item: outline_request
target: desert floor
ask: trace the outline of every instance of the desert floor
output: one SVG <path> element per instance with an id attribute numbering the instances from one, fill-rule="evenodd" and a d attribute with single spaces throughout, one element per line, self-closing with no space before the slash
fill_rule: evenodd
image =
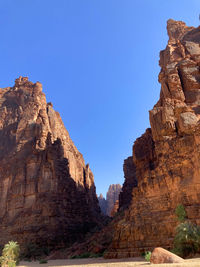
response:
<path id="1" fill-rule="evenodd" d="M 184 263 L 176 264 L 151 264 L 147 262 L 142 258 L 138 258 L 118 259 L 111 259 L 107 260 L 102 258 L 92 259 L 88 258 L 90 259 L 80 259 L 58 260 L 49 260 L 47 264 L 39 264 L 39 262 L 20 262 L 19 267 L 36 267 L 49 266 L 62 267 L 66 266 L 81 267 L 121 267 L 140 266 L 144 266 L 167 267 L 181 267 L 179 266 L 188 267 L 200 267 L 200 258 L 191 259 L 187 260 L 186 259 Z"/>

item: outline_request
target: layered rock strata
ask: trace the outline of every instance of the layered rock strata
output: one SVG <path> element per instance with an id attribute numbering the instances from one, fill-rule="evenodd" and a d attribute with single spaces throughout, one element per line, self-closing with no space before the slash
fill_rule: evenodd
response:
<path id="1" fill-rule="evenodd" d="M 15 240 L 22 244 L 30 243 L 35 243 L 41 246 L 60 247 L 68 245 L 82 238 L 86 232 L 98 223 L 100 211 L 96 194 L 93 175 L 88 165 L 85 165 L 82 154 L 77 150 L 64 126 L 59 113 L 54 110 L 51 103 L 46 103 L 46 99 L 42 90 L 42 86 L 40 82 L 32 83 L 25 77 L 21 77 L 15 80 L 15 86 L 1 89 L 0 94 L 0 205 L 0 244 L 2 245 L 10 240 Z"/>
<path id="2" fill-rule="evenodd" d="M 178 204 L 183 204 L 186 209 L 188 219 L 200 225 L 200 107 L 200 28 L 187 27 L 184 22 L 169 20 L 167 24 L 167 28 L 169 39 L 166 49 L 160 52 L 160 64 L 161 70 L 159 76 L 159 81 L 161 84 L 160 98 L 158 102 L 150 112 L 150 119 L 151 129 L 149 129 L 139 138 L 135 142 L 133 148 L 133 154 L 130 160 L 135 167 L 124 176 L 132 177 L 137 180 L 137 187 L 132 187 L 131 201 L 123 219 L 116 224 L 114 237 L 108 253 L 105 254 L 106 257 L 127 257 L 140 255 L 144 251 L 151 251 L 156 247 L 163 247 L 169 250 L 172 246 L 177 222 L 175 214 L 175 209 Z M 122 192 L 126 191 L 126 185 L 130 181 L 125 181 L 124 187 Z"/>

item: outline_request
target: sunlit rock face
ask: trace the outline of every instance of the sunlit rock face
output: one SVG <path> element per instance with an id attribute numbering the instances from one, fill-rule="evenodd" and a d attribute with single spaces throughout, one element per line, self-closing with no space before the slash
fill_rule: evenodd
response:
<path id="1" fill-rule="evenodd" d="M 29 81 L 27 77 L 20 77 L 15 81 L 15 85 L 11 87 L 0 89 L 0 203 L 0 245 L 10 240 L 17 240 L 20 244 L 31 243 L 53 247 L 67 245 L 83 238 L 85 233 L 98 223 L 100 211 L 96 194 L 93 175 L 88 165 L 85 165 L 82 154 L 77 150 L 64 126 L 59 113 L 54 110 L 51 103 L 46 103 L 46 99 L 42 90 L 42 86 L 39 82 L 33 83 Z"/>
<path id="2" fill-rule="evenodd" d="M 161 70 L 159 76 L 159 81 L 161 85 L 160 99 L 150 112 L 150 119 L 151 129 L 149 129 L 139 138 L 134 143 L 132 157 L 128 160 L 133 164 L 129 174 L 124 175 L 137 180 L 137 187 L 132 186 L 131 192 L 126 198 L 132 198 L 123 218 L 115 227 L 115 232 L 111 247 L 104 257 L 127 257 L 139 255 L 144 251 L 151 251 L 156 247 L 171 248 L 173 243 L 177 221 L 175 215 L 175 209 L 179 203 L 184 204 L 189 219 L 200 225 L 200 107 L 200 28 L 188 27 L 182 22 L 169 20 L 167 24 L 167 28 L 169 39 L 166 49 L 160 52 L 160 64 Z M 128 192 L 127 188 L 123 187 L 122 192 Z M 125 180 L 125 187 L 131 182 Z"/>

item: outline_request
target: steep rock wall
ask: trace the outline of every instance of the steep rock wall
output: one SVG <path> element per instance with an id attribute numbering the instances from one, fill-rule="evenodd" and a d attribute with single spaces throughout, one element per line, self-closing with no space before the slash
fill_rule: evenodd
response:
<path id="1" fill-rule="evenodd" d="M 42 90 L 42 86 L 39 82 L 33 83 L 26 78 L 19 77 L 15 82 L 15 86 L 6 88 L 0 90 L 0 223 L 0 244 L 2 245 L 9 240 L 17 240 L 20 244 L 35 243 L 41 246 L 57 247 L 70 244 L 77 240 L 81 240 L 86 232 L 93 227 L 98 224 L 100 211 L 96 194 L 93 175 L 88 165 L 85 165 L 82 154 L 77 150 L 65 128 L 58 112 L 54 111 L 51 103 L 46 103 L 46 99 Z"/>
<path id="2" fill-rule="evenodd" d="M 150 112 L 150 119 L 151 129 L 149 129 L 134 143 L 132 159 L 135 169 L 128 174 L 128 177 L 132 177 L 137 179 L 137 187 L 132 187 L 131 201 L 129 207 L 125 212 L 124 218 L 115 225 L 115 234 L 111 245 L 104 257 L 122 257 L 139 256 L 143 251 L 153 250 L 154 247 L 160 246 L 168 249 L 172 247 L 177 221 L 175 217 L 175 209 L 177 205 L 181 203 L 185 206 L 187 213 L 189 219 L 200 225 L 200 107 L 200 28 L 187 27 L 184 22 L 169 20 L 167 24 L 167 28 L 169 39 L 166 49 L 160 53 L 160 62 L 161 70 L 159 76 L 159 81 L 161 84 L 160 98 L 158 102 Z M 125 181 L 124 187 L 122 192 L 126 191 L 126 185 L 131 182 Z"/>

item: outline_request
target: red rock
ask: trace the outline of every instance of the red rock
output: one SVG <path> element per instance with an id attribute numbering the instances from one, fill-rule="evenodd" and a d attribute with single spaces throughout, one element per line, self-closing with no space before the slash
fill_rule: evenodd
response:
<path id="1" fill-rule="evenodd" d="M 113 217 L 117 212 L 119 208 L 119 200 L 116 200 L 116 201 L 110 213 L 110 216 Z"/>
<path id="2" fill-rule="evenodd" d="M 185 260 L 178 256 L 173 253 L 169 252 L 169 251 L 159 247 L 154 249 L 151 255 L 150 262 L 154 264 L 169 263 L 183 263 L 184 261 Z"/>
<path id="3" fill-rule="evenodd" d="M 72 243 L 77 240 L 82 240 L 86 232 L 99 223 L 100 211 L 96 194 L 93 175 L 88 165 L 85 165 L 82 154 L 77 150 L 64 126 L 59 113 L 54 110 L 51 103 L 47 104 L 45 96 L 42 90 L 42 86 L 40 82 L 34 83 L 30 82 L 27 77 L 19 77 L 16 81 L 14 86 L 6 88 L 0 90 L 0 222 L 0 242 L 2 245 L 10 240 L 15 240 L 22 244 L 30 243 L 35 243 L 41 246 L 54 247 L 61 247 Z"/>
<path id="4" fill-rule="evenodd" d="M 160 62 L 161 70 L 159 76 L 159 81 L 161 85 L 160 99 L 149 113 L 151 129 L 147 129 L 145 133 L 139 138 L 135 142 L 133 146 L 133 153 L 129 160 L 135 168 L 129 168 L 125 176 L 125 182 L 122 191 L 127 193 L 126 199 L 129 199 L 129 205 L 122 220 L 115 224 L 115 229 L 112 242 L 106 254 L 106 258 L 138 256 L 145 251 L 151 251 L 156 247 L 162 247 L 168 249 L 172 248 L 177 222 L 175 211 L 178 204 L 184 204 L 187 213 L 188 219 L 195 223 L 200 224 L 200 185 L 199 181 L 200 173 L 200 74 L 199 70 L 200 62 L 200 28 L 187 27 L 185 23 L 169 20 L 167 26 L 169 40 L 166 49 L 160 52 Z M 133 187 L 128 179 L 137 180 L 137 186 Z"/>
<path id="5" fill-rule="evenodd" d="M 122 189 L 119 195 L 119 209 L 124 209 L 128 207 L 131 202 L 132 198 L 132 191 L 134 187 L 137 187 L 137 182 L 136 175 L 135 171 L 136 171 L 135 165 L 133 161 L 133 157 L 128 157 L 128 158 L 124 160 L 124 163 L 123 168 L 125 181 L 123 185 Z"/>

